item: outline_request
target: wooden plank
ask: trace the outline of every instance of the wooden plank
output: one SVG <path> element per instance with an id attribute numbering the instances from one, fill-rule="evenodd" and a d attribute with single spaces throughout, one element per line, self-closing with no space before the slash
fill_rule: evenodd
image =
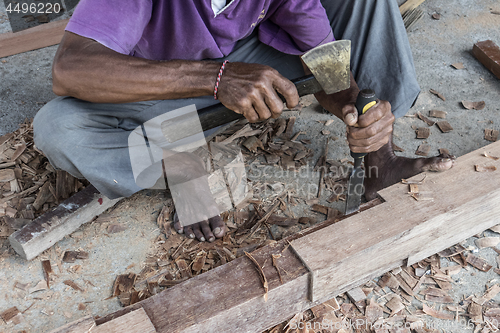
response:
<path id="1" fill-rule="evenodd" d="M 48 333 L 87 333 L 93 331 L 91 332 L 95 332 L 91 329 L 96 326 L 96 324 L 92 316 L 87 316 L 73 322 L 67 324 L 61 327 L 51 331 Z"/>
<path id="2" fill-rule="evenodd" d="M 494 42 L 490 40 L 478 42 L 473 46 L 473 55 L 489 70 L 498 78 L 500 79 L 500 49 Z"/>
<path id="3" fill-rule="evenodd" d="M 420 189 L 434 194 L 436 201 L 417 201 L 407 195 L 407 185 L 397 184 L 380 192 L 385 202 L 378 204 L 371 204 L 371 208 L 335 223 L 333 219 L 317 225 L 302 233 L 254 251 L 252 255 L 263 269 L 269 287 L 266 302 L 262 282 L 254 264 L 246 257 L 237 258 L 229 263 L 192 278 L 150 298 L 96 320 L 98 327 L 142 307 L 159 333 L 176 332 L 261 332 L 289 318 L 295 314 L 310 308 L 405 263 L 411 263 L 448 247 L 484 229 L 497 224 L 493 217 L 500 212 L 494 205 L 500 198 L 500 191 L 497 187 L 500 172 L 480 173 L 474 171 L 474 163 L 496 163 L 480 155 L 485 151 L 492 155 L 500 155 L 500 141 L 459 158 L 453 169 L 441 174 L 429 174 Z M 311 275 L 301 259 L 313 268 L 315 301 L 311 303 L 308 292 Z M 270 264 L 273 255 L 282 255 L 276 263 L 287 271 L 281 283 L 275 267 Z M 291 240 L 293 248 L 287 243 Z M 421 180 L 421 175 L 414 178 Z"/>
<path id="4" fill-rule="evenodd" d="M 50 211 L 44 214 L 14 233 L 9 238 L 10 244 L 17 253 L 25 259 L 30 260 L 52 246 L 67 235 L 72 233 L 83 224 L 88 222 L 114 205 L 123 198 L 120 198 L 111 200 L 101 194 L 92 186 L 88 187 L 74 195 Z"/>
<path id="5" fill-rule="evenodd" d="M 125 332 L 130 333 L 155 333 L 157 332 L 151 321 L 146 313 L 142 307 L 138 309 L 133 311 L 115 319 L 98 326 L 91 330 L 92 333 L 121 333 Z"/>
<path id="6" fill-rule="evenodd" d="M 143 307 L 158 332 L 256 332 L 260 332 L 287 319 L 292 314 L 312 307 L 307 297 L 308 283 L 308 272 L 285 241 L 275 243 L 253 252 L 252 255 L 262 267 L 269 286 L 267 303 L 264 298 L 264 289 L 254 263 L 247 256 L 240 257 L 224 265 L 192 278 L 161 293 L 96 321 L 99 326 L 132 310 Z M 270 264 L 272 254 L 281 255 L 276 264 L 286 270 L 288 274 L 282 274 L 283 284 L 281 283 L 275 267 Z"/>
<path id="7" fill-rule="evenodd" d="M 14 33 L 11 32 L 0 34 L 0 58 L 45 47 L 57 44 L 61 41 L 64 31 L 69 19 L 56 21 L 34 27 Z"/>
<path id="8" fill-rule="evenodd" d="M 410 265 L 447 248 L 492 226 L 498 224 L 500 192 L 500 172 L 484 173 L 474 172 L 474 165 L 480 163 L 489 163 L 481 153 L 486 151 L 493 155 L 500 155 L 500 143 L 495 143 L 461 157 L 452 169 L 443 173 L 429 173 L 420 188 L 436 199 L 427 201 L 416 201 L 407 194 L 408 189 L 406 184 L 397 184 L 378 192 L 385 202 L 371 209 L 319 231 L 293 241 L 292 245 L 298 254 L 311 270 L 314 282 L 313 289 L 313 300 L 322 299 L 327 296 L 337 294 L 348 285 L 352 285 L 353 281 L 361 281 L 381 267 L 395 266 L 405 260 Z M 422 179 L 422 174 L 412 179 Z"/>

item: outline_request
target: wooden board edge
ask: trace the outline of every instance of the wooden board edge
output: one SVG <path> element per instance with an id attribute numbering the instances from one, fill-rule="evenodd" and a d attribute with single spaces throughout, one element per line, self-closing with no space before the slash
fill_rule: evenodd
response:
<path id="1" fill-rule="evenodd" d="M 109 199 L 102 195 L 92 186 L 89 186 L 66 200 L 53 209 L 47 212 L 12 234 L 8 238 L 11 246 L 21 257 L 27 260 L 31 260 L 63 238 L 77 229 L 81 225 L 91 221 L 93 218 L 113 206 L 124 198 L 113 199 Z"/>
<path id="2" fill-rule="evenodd" d="M 60 43 L 69 19 L 65 19 L 48 23 L 14 33 L 11 32 L 0 34 L 0 58 L 9 56 L 53 45 Z"/>
<path id="3" fill-rule="evenodd" d="M 92 329 L 92 333 L 119 333 L 123 332 L 132 333 L 155 333 L 157 332 L 153 324 L 143 308 L 141 307 L 122 316 L 116 318 L 101 325 L 96 326 Z M 126 330 L 123 329 L 126 327 Z"/>

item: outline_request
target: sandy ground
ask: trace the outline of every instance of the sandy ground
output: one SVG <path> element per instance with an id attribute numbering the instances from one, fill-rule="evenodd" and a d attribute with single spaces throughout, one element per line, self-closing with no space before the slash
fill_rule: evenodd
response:
<path id="1" fill-rule="evenodd" d="M 159 233 L 155 220 L 164 199 L 163 194 L 153 191 L 144 191 L 122 202 L 112 211 L 118 222 L 128 226 L 124 232 L 106 236 L 106 224 L 93 223 L 82 227 L 77 233 L 67 237 L 46 253 L 28 263 L 8 252 L 8 247 L 5 243 L 1 251 L 8 254 L 0 262 L 0 311 L 16 305 L 21 311 L 26 310 L 23 323 L 16 326 L 0 324 L 0 330 L 8 332 L 45 332 L 87 314 L 103 316 L 120 308 L 117 299 L 108 299 L 115 276 L 129 271 L 138 273 Z M 414 108 L 409 111 L 408 115 L 435 109 L 448 112 L 447 120 L 455 130 L 443 135 L 436 126 L 431 128 L 431 135 L 425 142 L 432 146 L 430 155 L 437 155 L 437 148 L 447 148 L 453 155 L 460 156 L 488 144 L 484 137 L 484 128 L 500 129 L 500 108 L 499 103 L 500 81 L 484 68 L 471 54 L 472 45 L 479 40 L 490 39 L 500 45 L 500 15 L 491 14 L 490 9 L 500 10 L 500 6 L 497 0 L 428 0 L 421 6 L 425 17 L 409 32 L 418 78 L 422 92 Z M 55 97 L 51 90 L 51 62 L 57 46 L 0 59 L 0 135 L 14 130 L 23 119 L 33 117 L 41 106 Z M 83 249 L 90 252 L 90 260 L 55 267 L 56 276 L 51 289 L 30 294 L 13 287 L 15 281 L 36 285 L 43 277 L 40 260 L 48 258 L 57 259 L 64 250 Z M 316 120 L 325 121 L 332 118 L 317 104 L 313 103 L 300 111 L 288 113 L 297 116 L 296 129 L 306 131 L 315 151 L 314 162 L 323 151 L 327 137 L 320 133 L 325 126 Z M 492 271 L 485 273 L 465 269 L 460 275 L 454 276 L 456 283 L 452 292 L 456 302 L 472 294 L 483 294 L 486 285 L 495 281 L 499 276 Z M 416 158 L 414 152 L 422 140 L 416 140 L 414 130 L 410 127 L 424 125 L 421 121 L 411 116 L 396 120 L 394 142 L 405 150 L 402 155 Z M 349 156 L 345 138 L 345 128 L 339 120 L 328 127 L 331 137 L 337 137 L 330 145 L 328 158 L 340 160 Z M 317 183 L 317 175 L 298 177 L 275 174 L 259 181 L 286 183 L 299 190 L 309 191 L 306 184 Z M 460 105 L 461 100 L 486 101 L 484 110 L 466 110 Z M 458 333 L 473 331 L 461 325 L 435 321 L 441 324 L 445 332 Z M 495 266 L 496 253 L 490 249 L 479 250 L 479 255 Z M 86 291 L 73 291 L 61 282 L 71 278 Z M 428 89 L 435 89 L 447 97 L 445 102 L 430 93 Z M 449 65 L 458 62 L 463 63 L 465 68 L 458 71 Z M 430 17 L 435 11 L 441 14 L 441 20 L 435 20 Z M 78 310 L 78 303 L 86 303 L 86 311 Z M 74 265 L 83 265 L 77 273 L 73 273 Z M 2 20 L 0 11 L 0 29 L 7 29 Z M 296 214 L 302 214 L 304 207 L 296 207 Z M 465 243 L 473 245 L 473 237 Z"/>

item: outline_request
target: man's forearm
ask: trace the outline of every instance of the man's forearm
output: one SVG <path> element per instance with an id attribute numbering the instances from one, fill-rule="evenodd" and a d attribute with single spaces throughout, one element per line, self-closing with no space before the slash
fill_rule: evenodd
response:
<path id="1" fill-rule="evenodd" d="M 177 60 L 171 61 L 155 61 L 123 55 L 111 50 L 96 42 L 67 32 L 64 37 L 56 56 L 53 68 L 53 91 L 59 95 L 68 95 L 88 101 L 98 103 L 120 103 L 150 100 L 187 98 L 208 95 L 213 92 L 215 82 L 220 66 L 218 62 Z"/>

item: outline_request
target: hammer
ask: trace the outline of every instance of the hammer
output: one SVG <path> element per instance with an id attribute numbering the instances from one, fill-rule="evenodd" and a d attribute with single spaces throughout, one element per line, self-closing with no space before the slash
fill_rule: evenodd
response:
<path id="1" fill-rule="evenodd" d="M 328 94 L 332 94 L 350 88 L 350 52 L 351 44 L 349 40 L 340 40 L 324 44 L 309 51 L 300 57 L 312 74 L 292 80 L 297 89 L 299 97 L 323 91 Z M 206 131 L 239 119 L 245 117 L 227 108 L 222 103 L 218 103 L 197 111 L 202 130 Z M 185 117 L 180 116 L 172 119 L 167 120 L 160 125 L 164 136 L 168 143 L 173 143 L 198 133 L 199 127 L 197 123 L 198 119 L 189 116 Z"/>

